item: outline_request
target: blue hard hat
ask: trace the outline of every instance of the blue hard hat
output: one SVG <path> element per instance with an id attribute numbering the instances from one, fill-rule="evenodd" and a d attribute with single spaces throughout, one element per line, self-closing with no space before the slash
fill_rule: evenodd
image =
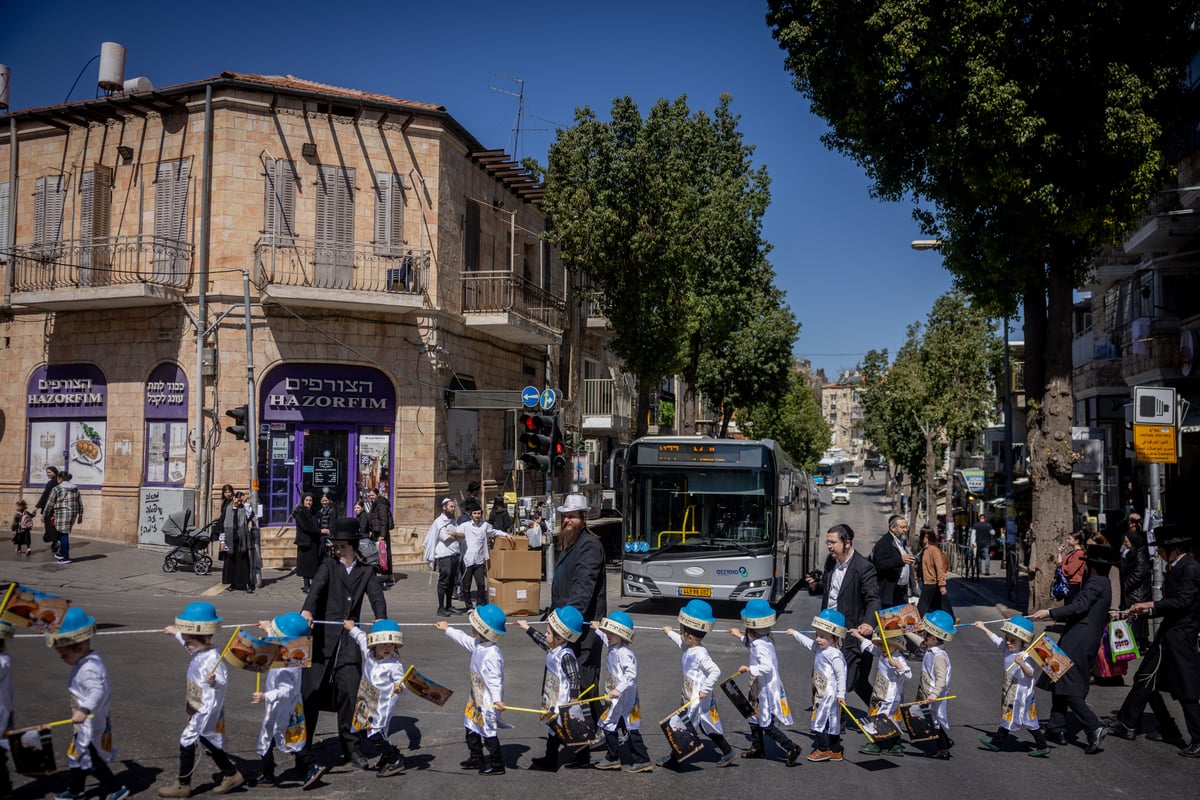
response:
<path id="1" fill-rule="evenodd" d="M 497 641 L 499 637 L 506 634 L 506 615 L 500 607 L 494 604 L 484 604 L 473 609 L 469 615 L 469 619 L 474 629 L 482 636 L 493 642 Z"/>
<path id="2" fill-rule="evenodd" d="M 372 626 L 371 633 L 367 635 L 367 645 L 372 647 L 381 644 L 391 644 L 403 646 L 403 636 L 397 623 L 389 619 L 377 619 Z"/>
<path id="3" fill-rule="evenodd" d="M 831 608 L 826 608 L 819 613 L 813 620 L 813 624 L 816 629 L 830 634 L 839 638 L 844 637 L 846 633 L 846 620 L 843 613 Z"/>
<path id="4" fill-rule="evenodd" d="M 1001 627 L 1003 632 L 1014 636 L 1027 644 L 1032 643 L 1034 639 L 1034 627 L 1032 621 L 1022 616 L 1013 616 L 1004 622 Z"/>
<path id="5" fill-rule="evenodd" d="M 767 600 L 760 598 L 748 600 L 740 615 L 742 620 L 748 628 L 756 629 L 772 627 L 776 620 L 776 613 Z"/>
<path id="6" fill-rule="evenodd" d="M 626 612 L 620 611 L 614 611 L 606 616 L 600 623 L 599 629 L 613 633 L 628 642 L 632 641 L 634 637 L 634 626 L 632 618 Z"/>
<path id="7" fill-rule="evenodd" d="M 567 605 L 554 610 L 548 620 L 550 627 L 560 636 L 570 642 L 575 642 L 582 636 L 584 623 L 581 613 L 572 606 Z"/>
<path id="8" fill-rule="evenodd" d="M 712 631 L 716 622 L 710 604 L 702 600 L 692 599 L 680 611 L 678 618 L 679 623 L 689 628 L 705 633 Z"/>
<path id="9" fill-rule="evenodd" d="M 192 622 L 221 622 L 222 618 L 218 617 L 213 604 L 202 601 L 196 601 L 187 605 L 184 610 L 176 619 Z"/>
<path id="10" fill-rule="evenodd" d="M 956 634 L 956 627 L 953 616 L 941 609 L 927 613 L 922 620 L 922 628 L 943 641 L 949 641 Z"/>
<path id="11" fill-rule="evenodd" d="M 95 632 L 95 619 L 87 614 L 82 608 L 72 606 L 67 609 L 57 630 L 46 634 L 46 643 L 50 647 L 80 643 L 92 638 Z"/>
<path id="12" fill-rule="evenodd" d="M 309 629 L 308 621 L 298 612 L 289 612 L 275 617 L 272 621 L 273 629 L 270 633 L 274 636 L 291 639 L 302 637 L 308 635 Z"/>

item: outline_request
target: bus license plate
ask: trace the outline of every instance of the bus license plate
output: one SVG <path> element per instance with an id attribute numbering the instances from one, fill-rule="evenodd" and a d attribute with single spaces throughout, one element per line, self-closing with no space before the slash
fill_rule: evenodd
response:
<path id="1" fill-rule="evenodd" d="M 711 586 L 682 586 L 677 589 L 680 597 L 702 597 L 709 598 L 713 595 Z"/>

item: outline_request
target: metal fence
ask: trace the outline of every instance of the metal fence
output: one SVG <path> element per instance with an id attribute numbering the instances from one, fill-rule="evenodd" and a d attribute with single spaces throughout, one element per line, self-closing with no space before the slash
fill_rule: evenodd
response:
<path id="1" fill-rule="evenodd" d="M 274 285 L 305 287 L 322 289 L 413 294 L 423 294 L 428 286 L 430 251 L 420 248 L 406 248 L 404 252 L 382 253 L 372 244 L 358 243 L 342 246 L 296 237 L 264 237 L 255 244 L 256 284 L 260 287 Z"/>
<path id="2" fill-rule="evenodd" d="M 13 291 L 36 291 L 135 284 L 153 284 L 187 290 L 190 284 L 193 247 L 189 242 L 148 235 L 133 235 L 80 240 L 63 240 L 33 245 L 22 245 L 14 248 Z"/>

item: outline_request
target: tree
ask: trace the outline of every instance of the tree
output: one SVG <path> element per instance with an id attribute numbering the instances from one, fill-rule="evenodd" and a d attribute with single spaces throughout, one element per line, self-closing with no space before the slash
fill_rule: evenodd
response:
<path id="1" fill-rule="evenodd" d="M 752 405 L 746 409 L 744 415 L 739 415 L 739 427 L 748 435 L 757 439 L 769 438 L 776 440 L 795 461 L 811 471 L 831 442 L 831 434 L 804 375 L 792 369 L 789 378 L 789 389 L 779 401 Z"/>
<path id="2" fill-rule="evenodd" d="M 751 167 L 751 149 L 742 142 L 728 96 L 723 96 L 714 114 L 691 113 L 683 96 L 673 102 L 658 100 L 644 120 L 630 97 L 614 100 L 610 123 L 600 122 L 589 108 L 577 109 L 575 126 L 559 132 L 549 151 L 543 206 L 550 222 L 546 237 L 561 244 L 563 262 L 568 268 L 587 271 L 604 293 L 606 317 L 614 333 L 609 347 L 638 381 L 638 435 L 644 434 L 651 389 L 669 375 L 682 372 L 692 392 L 703 354 L 723 344 L 738 327 L 740 306 L 748 287 L 768 290 L 753 280 L 771 272 L 765 265 L 766 244 L 761 240 L 761 217 L 769 200 L 766 170 Z M 679 430 L 690 433 L 695 426 L 686 402 L 680 406 Z"/>
<path id="3" fill-rule="evenodd" d="M 1027 417 L 1034 518 L 1039 534 L 1031 560 L 1031 605 L 1048 602 L 1057 542 L 1071 529 L 1071 293 L 1088 272 L 1090 260 L 1134 225 L 1169 168 L 1163 153 L 1176 121 L 1192 111 L 1181 80 L 1197 46 L 1197 0 L 1152 3 L 1042 4 L 950 0 L 920 4 L 907 0 L 827 3 L 814 0 L 768 0 L 767 22 L 784 52 L 797 88 L 831 127 L 824 143 L 858 160 L 874 183 L 873 192 L 886 199 L 912 198 L 924 234 L 935 237 L 957 284 L 991 312 L 1010 314 L 1023 304 L 1025 322 Z"/>

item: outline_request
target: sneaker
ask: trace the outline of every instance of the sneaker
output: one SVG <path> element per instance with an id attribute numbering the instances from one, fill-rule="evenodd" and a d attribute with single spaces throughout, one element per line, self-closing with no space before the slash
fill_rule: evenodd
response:
<path id="1" fill-rule="evenodd" d="M 346 756 L 347 762 L 360 769 L 367 770 L 371 770 L 371 765 L 368 759 L 358 750 L 354 750 Z"/>
<path id="2" fill-rule="evenodd" d="M 303 780 L 301 787 L 305 792 L 314 788 L 329 768 L 326 764 L 314 763 L 309 768 Z"/>
<path id="3" fill-rule="evenodd" d="M 1048 757 L 1050 753 L 1050 747 L 1036 747 L 1027 753 L 1028 756 L 1041 758 Z"/>
<path id="4" fill-rule="evenodd" d="M 807 758 L 808 761 L 813 762 L 820 762 L 829 761 L 832 757 L 832 752 L 825 750 L 814 750 Z"/>
<path id="5" fill-rule="evenodd" d="M 447 609 L 443 608 L 438 608 L 436 615 L 443 617 L 448 617 L 452 615 Z"/>
<path id="6" fill-rule="evenodd" d="M 1116 718 L 1111 718 L 1105 722 L 1106 732 L 1120 738 L 1132 741 L 1137 738 L 1138 732 L 1133 728 L 1126 725 Z"/>
<path id="7" fill-rule="evenodd" d="M 753 745 L 742 753 L 741 757 L 745 759 L 761 759 L 765 758 L 765 753 L 763 749 L 757 745 Z"/>
<path id="8" fill-rule="evenodd" d="M 802 754 L 802 748 L 799 746 L 795 746 L 787 751 L 786 756 L 786 763 L 788 767 L 794 766 Z"/>
<path id="9" fill-rule="evenodd" d="M 1088 736 L 1088 742 L 1084 751 L 1086 755 L 1093 755 L 1101 751 L 1101 747 L 1104 739 L 1108 732 L 1108 729 L 1102 725 L 1093 730 Z"/>
<path id="10" fill-rule="evenodd" d="M 175 798 L 189 798 L 193 794 L 190 785 L 184 785 L 176 781 L 173 785 L 160 787 L 157 791 L 158 797 Z M 61 798 L 74 798 L 83 797 L 83 795 L 76 795 L 67 793 L 58 795 Z"/>
<path id="11" fill-rule="evenodd" d="M 393 758 L 379 765 L 377 773 L 379 777 L 391 777 L 403 773 L 406 769 L 406 765 L 402 755 L 398 754 Z"/>
<path id="12" fill-rule="evenodd" d="M 997 752 L 1002 748 L 998 745 L 990 734 L 984 734 L 979 737 L 979 739 L 983 747 L 990 751 Z"/>
<path id="13" fill-rule="evenodd" d="M 624 771 L 630 773 L 642 773 L 651 771 L 654 769 L 654 765 L 650 762 L 643 762 L 639 763 L 635 763 L 625 768 Z"/>
<path id="14" fill-rule="evenodd" d="M 481 769 L 484 765 L 483 759 L 478 757 L 471 757 L 460 762 L 460 767 L 463 769 L 472 769 L 476 770 Z"/>
<path id="15" fill-rule="evenodd" d="M 273 786 L 278 783 L 278 779 L 275 773 L 263 771 L 252 779 L 247 781 L 247 784 L 251 786 Z"/>
<path id="16" fill-rule="evenodd" d="M 131 791 L 126 787 L 122 786 L 105 796 L 104 800 L 124 800 L 131 795 Z"/>
<path id="17" fill-rule="evenodd" d="M 506 774 L 506 769 L 503 763 L 497 764 L 488 764 L 478 770 L 478 774 L 485 776 L 493 776 Z"/>
<path id="18" fill-rule="evenodd" d="M 880 755 L 882 752 L 880 747 L 873 743 L 866 743 L 858 749 L 859 754 L 872 755 Z"/>
<path id="19" fill-rule="evenodd" d="M 842 762 L 844 759 L 844 751 L 838 750 L 840 751 L 831 751 L 829 760 L 832 762 Z"/>
<path id="20" fill-rule="evenodd" d="M 903 744 L 899 743 L 894 745 L 889 749 L 884 752 L 888 755 L 902 757 L 905 755 L 905 750 Z"/>
<path id="21" fill-rule="evenodd" d="M 717 767 L 727 767 L 733 764 L 741 755 L 737 750 L 731 748 L 729 751 L 722 754 L 717 763 Z"/>
<path id="22" fill-rule="evenodd" d="M 235 771 L 233 774 L 224 776 L 220 783 L 212 790 L 214 794 L 225 794 L 241 786 L 245 783 L 245 778 L 239 771 Z"/>
<path id="23" fill-rule="evenodd" d="M 80 800 L 87 795 L 84 793 L 74 793 L 69 790 L 65 790 L 53 796 L 62 800 Z"/>
<path id="24" fill-rule="evenodd" d="M 947 749 L 940 749 L 933 753 L 931 757 L 935 759 L 942 760 L 951 760 L 951 752 Z"/>
<path id="25" fill-rule="evenodd" d="M 619 769 L 623 766 L 618 758 L 613 760 L 606 758 L 593 764 L 596 769 L 605 770 L 612 770 Z"/>

